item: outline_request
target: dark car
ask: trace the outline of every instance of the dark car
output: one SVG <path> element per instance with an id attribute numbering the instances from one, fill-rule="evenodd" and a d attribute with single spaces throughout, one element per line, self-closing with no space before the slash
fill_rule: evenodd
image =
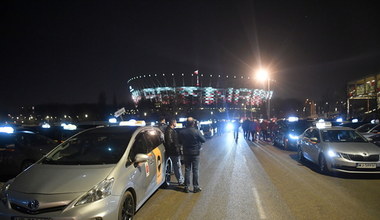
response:
<path id="1" fill-rule="evenodd" d="M 58 142 L 62 142 L 72 136 L 79 132 L 92 127 L 88 126 L 85 126 L 81 125 L 81 126 L 74 130 L 68 130 L 63 128 L 63 126 L 59 125 L 51 125 L 47 128 L 42 127 L 44 126 L 35 126 L 21 127 L 16 129 L 20 131 L 22 130 L 27 131 L 29 131 L 40 134 L 53 140 Z M 91 126 L 94 127 L 96 126 Z"/>
<path id="2" fill-rule="evenodd" d="M 203 134 L 205 138 L 212 138 L 214 136 L 213 129 L 211 124 L 201 124 L 201 125 L 200 129 Z"/>
<path id="3" fill-rule="evenodd" d="M 49 138 L 31 131 L 24 131 L 26 130 L 18 131 L 17 130 L 12 133 L 0 133 L 0 175 L 9 175 L 11 176 L 16 175 L 31 165 L 55 147 L 58 143 Z"/>
<path id="4" fill-rule="evenodd" d="M 291 121 L 287 120 L 277 120 L 275 128 L 273 132 L 272 131 L 273 139 L 273 145 L 281 147 L 286 150 L 292 149 L 296 149 L 299 136 L 300 135 L 309 127 L 311 126 L 311 122 L 304 120 Z"/>

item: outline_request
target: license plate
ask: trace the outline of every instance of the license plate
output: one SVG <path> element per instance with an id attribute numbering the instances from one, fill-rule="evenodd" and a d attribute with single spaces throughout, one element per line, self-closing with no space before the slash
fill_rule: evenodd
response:
<path id="1" fill-rule="evenodd" d="M 356 167 L 357 168 L 376 168 L 376 164 L 366 163 L 358 163 Z"/>
<path id="2" fill-rule="evenodd" d="M 12 220 L 52 220 L 51 218 L 43 217 L 25 217 L 15 216 L 17 217 L 12 217 Z"/>

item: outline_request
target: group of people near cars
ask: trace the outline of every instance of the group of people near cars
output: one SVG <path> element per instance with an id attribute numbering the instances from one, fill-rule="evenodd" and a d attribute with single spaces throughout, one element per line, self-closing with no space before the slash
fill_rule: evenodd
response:
<path id="1" fill-rule="evenodd" d="M 275 127 L 276 125 L 274 121 L 275 120 L 269 120 L 265 119 L 260 122 L 258 119 L 254 118 L 248 118 L 244 120 L 242 124 L 242 128 L 244 133 L 244 138 L 248 140 L 255 141 L 260 140 L 267 141 L 271 141 L 273 135 L 273 131 L 277 130 L 276 129 Z"/>
<path id="2" fill-rule="evenodd" d="M 202 190 L 199 184 L 199 172 L 200 158 L 201 144 L 207 140 L 196 127 L 196 121 L 193 117 L 188 117 L 186 124 L 186 128 L 178 132 L 175 129 L 177 123 L 176 119 L 170 119 L 167 126 L 165 118 L 161 118 L 158 126 L 163 133 L 164 132 L 166 153 L 171 160 L 173 165 L 173 170 L 179 186 L 184 186 L 184 192 L 189 193 L 190 182 L 191 172 L 192 176 L 193 192 L 196 193 Z M 181 145 L 183 150 L 184 163 L 185 167 L 185 177 L 183 176 L 181 166 Z"/>

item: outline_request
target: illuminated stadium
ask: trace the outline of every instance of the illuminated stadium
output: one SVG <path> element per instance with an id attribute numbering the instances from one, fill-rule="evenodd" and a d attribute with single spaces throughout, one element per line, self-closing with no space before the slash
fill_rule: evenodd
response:
<path id="1" fill-rule="evenodd" d="M 234 106 L 239 107 L 243 106 L 256 107 L 272 97 L 273 92 L 261 89 L 252 88 L 252 77 L 242 76 L 228 74 L 198 74 L 198 70 L 191 74 L 182 73 L 178 74 L 173 73 L 169 74 L 146 74 L 138 75 L 128 80 L 128 85 L 134 102 L 137 106 L 143 100 L 149 100 L 156 103 L 167 104 L 175 104 L 183 106 L 199 106 L 203 107 L 222 106 Z"/>

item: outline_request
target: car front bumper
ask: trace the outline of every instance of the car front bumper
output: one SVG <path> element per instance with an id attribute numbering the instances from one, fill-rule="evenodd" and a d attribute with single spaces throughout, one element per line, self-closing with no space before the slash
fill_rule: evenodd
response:
<path id="1" fill-rule="evenodd" d="M 118 219 L 119 205 L 119 201 L 122 196 L 109 196 L 105 198 L 88 204 L 80 205 L 64 209 L 60 211 L 45 212 L 40 214 L 32 215 L 17 211 L 9 206 L 4 204 L 3 202 L 0 202 L 0 219 L 5 220 L 14 220 L 16 216 L 20 218 L 17 219 L 50 220 L 113 220 Z"/>
<path id="2" fill-rule="evenodd" d="M 380 173 L 380 161 L 371 162 L 367 161 L 354 161 L 348 160 L 344 158 L 331 158 L 331 160 L 327 160 L 329 166 L 331 170 L 332 171 L 336 172 L 353 173 Z"/>

